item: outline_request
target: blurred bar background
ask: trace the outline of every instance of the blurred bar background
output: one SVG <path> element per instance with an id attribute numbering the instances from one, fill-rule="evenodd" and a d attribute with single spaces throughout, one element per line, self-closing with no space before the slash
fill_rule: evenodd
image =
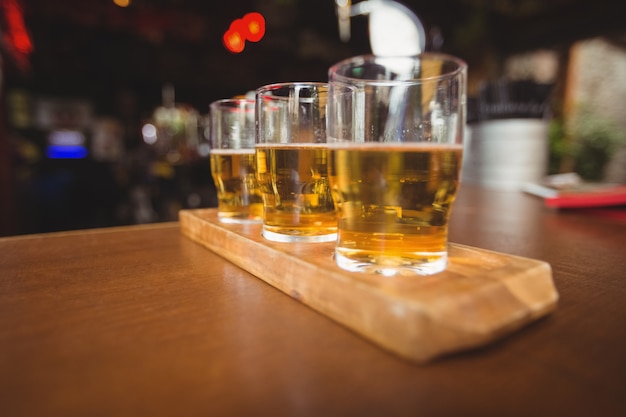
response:
<path id="1" fill-rule="evenodd" d="M 176 220 L 179 209 L 217 206 L 210 174 L 206 136 L 208 104 L 217 99 L 244 95 L 262 84 L 283 81 L 326 81 L 328 67 L 343 58 L 370 52 L 367 17 L 352 18 L 349 41 L 341 41 L 334 0 L 253 0 L 231 1 L 182 0 L 0 0 L 0 236 L 157 222 Z M 539 168 L 544 174 L 575 171 L 587 180 L 626 183 L 626 5 L 612 0 L 446 0 L 434 2 L 408 0 L 401 2 L 419 16 L 426 29 L 426 50 L 455 54 L 469 63 L 469 131 L 482 131 L 482 124 L 498 120 L 540 119 L 545 125 L 546 159 Z M 261 13 L 264 26 L 260 39 L 238 45 L 241 49 L 233 52 L 232 24 L 252 12 Z"/>

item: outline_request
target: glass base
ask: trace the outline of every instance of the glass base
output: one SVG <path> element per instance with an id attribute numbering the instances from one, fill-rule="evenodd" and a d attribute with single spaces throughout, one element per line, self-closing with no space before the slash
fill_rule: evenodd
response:
<path id="1" fill-rule="evenodd" d="M 263 223 L 261 218 L 247 217 L 238 217 L 224 216 L 220 216 L 218 212 L 218 219 L 221 223 L 230 224 L 259 224 Z"/>
<path id="2" fill-rule="evenodd" d="M 306 234 L 298 234 L 296 230 L 291 230 L 292 234 L 283 233 L 279 233 L 271 231 L 264 227 L 262 232 L 262 236 L 266 239 L 271 241 L 280 242 L 284 242 L 288 243 L 293 242 L 316 243 L 323 242 L 331 242 L 336 241 L 337 237 L 337 233 L 323 234 L 316 235 Z"/>
<path id="3" fill-rule="evenodd" d="M 336 264 L 341 268 L 348 271 L 367 273 L 386 276 L 386 277 L 399 276 L 432 275 L 443 271 L 447 266 L 447 252 L 417 254 L 411 254 L 411 257 L 388 257 L 383 255 L 375 256 L 368 254 L 364 254 L 360 255 L 352 253 L 350 258 L 341 253 L 341 249 L 337 249 L 334 256 Z"/>

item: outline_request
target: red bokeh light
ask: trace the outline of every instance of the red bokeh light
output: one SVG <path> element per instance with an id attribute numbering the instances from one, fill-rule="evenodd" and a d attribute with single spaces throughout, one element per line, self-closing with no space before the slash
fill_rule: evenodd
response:
<path id="1" fill-rule="evenodd" d="M 243 22 L 245 26 L 246 34 L 246 39 L 252 42 L 256 42 L 260 41 L 263 37 L 265 33 L 265 20 L 263 16 L 259 13 L 255 12 L 247 13 L 243 18 Z"/>
<path id="2" fill-rule="evenodd" d="M 223 35 L 223 42 L 227 50 L 234 53 L 239 53 L 243 51 L 245 47 L 245 40 L 240 32 L 230 29 Z"/>
<path id="3" fill-rule="evenodd" d="M 254 12 L 246 14 L 243 18 L 234 20 L 231 24 L 228 30 L 224 33 L 223 40 L 226 49 L 234 53 L 241 53 L 245 48 L 245 41 L 256 42 L 261 40 L 265 33 L 265 19 L 260 13 Z"/>
<path id="4" fill-rule="evenodd" d="M 7 25 L 5 37 L 10 45 L 21 54 L 28 55 L 33 51 L 33 45 L 25 25 L 21 5 L 15 0 L 6 0 L 1 2 L 0 3 L 0 7 L 3 11 L 5 16 Z"/>

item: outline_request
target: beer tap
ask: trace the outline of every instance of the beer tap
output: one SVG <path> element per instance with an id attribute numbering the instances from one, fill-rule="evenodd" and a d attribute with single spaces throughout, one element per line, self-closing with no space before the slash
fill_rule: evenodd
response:
<path id="1" fill-rule="evenodd" d="M 368 19 L 370 46 L 374 55 L 386 57 L 394 57 L 418 55 L 425 51 L 426 37 L 424 27 L 419 18 L 408 8 L 402 4 L 392 0 L 364 0 L 353 5 L 351 0 L 335 0 L 339 29 L 339 34 L 342 41 L 347 42 L 350 38 L 350 20 L 352 16 L 367 15 Z M 390 140 L 399 136 L 403 128 L 400 121 L 407 110 L 407 90 L 402 86 L 398 86 L 392 89 L 389 99 L 389 116 L 386 122 L 384 136 Z M 390 68 L 394 68 L 398 79 L 410 79 L 416 70 L 411 63 L 407 68 L 407 61 L 397 59 L 396 63 L 390 64 Z M 421 105 L 421 97 L 413 99 L 417 105 Z"/>
<path id="2" fill-rule="evenodd" d="M 353 4 L 351 0 L 335 0 L 340 39 L 344 42 L 349 41 L 351 34 L 350 18 L 355 16 L 368 15 L 369 37 L 372 51 L 375 55 L 386 56 L 416 55 L 424 51 L 426 39 L 424 27 L 421 21 L 409 8 L 398 2 L 391 0 L 366 0 Z"/>

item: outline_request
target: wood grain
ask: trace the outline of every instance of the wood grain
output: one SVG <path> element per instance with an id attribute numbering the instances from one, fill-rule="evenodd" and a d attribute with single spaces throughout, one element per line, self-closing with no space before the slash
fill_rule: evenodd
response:
<path id="1" fill-rule="evenodd" d="M 271 242 L 261 238 L 261 225 L 224 225 L 218 221 L 216 208 L 196 210 L 184 210 L 179 213 L 181 230 L 183 234 L 285 293 L 390 351 L 412 361 L 423 363 L 445 354 L 488 344 L 553 311 L 557 306 L 558 294 L 554 285 L 550 265 L 542 261 L 451 243 L 449 250 L 449 266 L 443 273 L 425 277 L 402 277 L 384 278 L 372 275 L 346 272 L 337 267 L 332 259 L 334 243 L 288 244 Z"/>
<path id="2" fill-rule="evenodd" d="M 304 417 L 393 416 L 619 417 L 626 416 L 626 302 L 626 222 L 572 210 L 560 211 L 546 208 L 542 200 L 522 193 L 487 190 L 463 185 L 452 215 L 451 238 L 452 242 L 544 261 L 550 265 L 559 300 L 555 312 L 483 347 L 454 354 L 416 366 L 301 303 L 182 234 L 179 222 L 171 223 L 0 238 L 0 415 L 15 417 L 40 416 L 55 417 L 111 416 L 122 417 L 270 416 Z"/>

